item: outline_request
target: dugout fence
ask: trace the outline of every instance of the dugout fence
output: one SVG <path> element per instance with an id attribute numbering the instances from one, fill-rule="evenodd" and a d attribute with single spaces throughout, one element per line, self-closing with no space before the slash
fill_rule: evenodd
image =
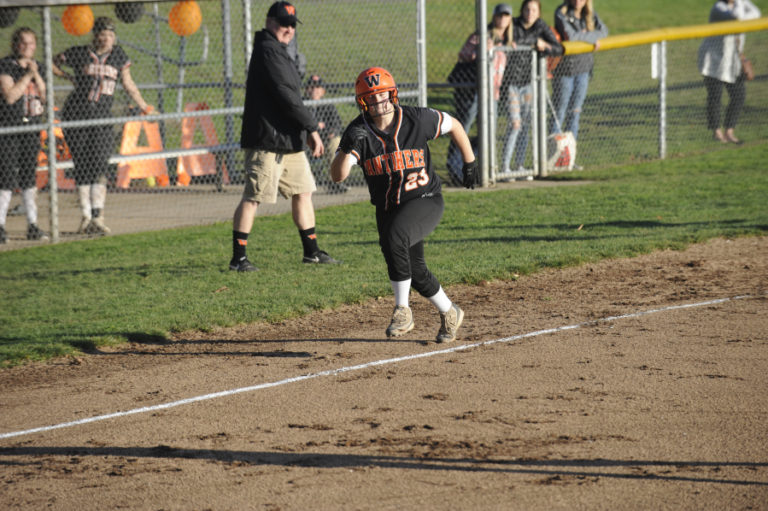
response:
<path id="1" fill-rule="evenodd" d="M 131 74 L 145 100 L 156 108 L 148 115 L 138 115 L 135 103 L 119 86 L 109 115 L 101 119 L 63 120 L 60 113 L 74 86 L 51 73 L 52 58 L 69 47 L 90 44 L 91 33 L 74 34 L 77 24 L 64 15 L 75 3 L 68 0 L 6 0 L 0 4 L 0 48 L 8 48 L 13 31 L 26 25 L 37 33 L 37 59 L 43 63 L 48 92 L 45 114 L 38 123 L 0 126 L 0 138 L 17 133 L 38 133 L 41 141 L 36 183 L 40 191 L 40 213 L 54 240 L 80 239 L 78 201 L 69 173 L 73 164 L 63 129 L 100 125 L 113 127 L 115 138 L 110 149 L 106 216 L 114 234 L 228 221 L 242 191 L 242 153 L 239 142 L 245 81 L 253 33 L 261 28 L 271 0 L 198 0 L 199 18 L 191 10 L 179 18 L 179 2 L 94 2 L 87 5 L 93 17 L 108 16 L 115 20 L 118 42 L 131 60 Z M 299 16 L 304 22 L 297 31 L 297 63 L 306 84 L 313 75 L 321 78 L 325 96 L 305 99 L 320 121 L 332 125 L 329 107 L 337 111 L 343 127 L 356 115 L 353 81 L 359 71 L 372 65 L 384 65 L 396 76 L 402 102 L 429 106 L 458 115 L 457 92 L 475 98 L 475 120 L 468 129 L 481 162 L 484 186 L 493 186 L 505 168 L 504 148 L 509 121 L 505 83 L 496 99 L 492 80 L 494 52 L 527 54 L 533 63 L 531 130 L 521 167 L 505 178 L 543 177 L 554 170 L 547 167 L 547 139 L 552 121 L 546 99 L 552 94 L 551 78 L 559 71 L 526 48 L 498 48 L 478 56 L 475 77 L 448 80 L 463 42 L 474 30 L 484 34 L 492 5 L 485 0 L 454 2 L 415 0 L 296 0 Z M 706 126 L 704 85 L 696 67 L 696 55 L 702 40 L 727 24 L 712 24 L 606 38 L 595 56 L 595 66 L 581 117 L 576 162 L 587 169 L 705 151 L 716 147 Z M 727 27 L 731 34 L 749 30 L 745 52 L 752 60 L 758 76 L 747 84 L 746 102 L 738 133 L 745 141 L 768 140 L 767 19 Z M 318 188 L 314 201 L 325 204 L 367 200 L 367 191 L 359 169 L 344 188 L 333 187 L 328 178 L 328 159 L 312 162 Z M 24 245 L 23 203 L 14 197 L 8 222 L 11 248 Z M 444 136 L 431 144 L 436 171 L 450 184 L 448 139 Z M 568 52 L 592 51 L 567 42 Z M 546 22 L 553 13 L 543 12 Z M 333 148 L 333 136 L 325 141 Z"/>
<path id="2" fill-rule="evenodd" d="M 262 28 L 271 0 L 219 0 L 143 2 L 92 2 L 83 6 L 67 0 L 23 0 L 3 3 L 0 7 L 0 40 L 9 41 L 19 27 L 29 27 L 38 35 L 37 59 L 43 63 L 48 91 L 47 111 L 39 122 L 0 126 L 0 138 L 20 133 L 40 133 L 41 143 L 36 182 L 41 192 L 41 217 L 48 217 L 53 241 L 78 238 L 78 199 L 72 175 L 72 152 L 65 134 L 70 129 L 111 125 L 115 135 L 110 151 L 105 214 L 113 232 L 128 232 L 228 220 L 242 192 L 242 152 L 239 143 L 246 77 L 254 33 Z M 301 24 L 291 48 L 304 84 L 318 76 L 325 95 L 314 99 L 307 87 L 305 100 L 321 123 L 329 127 L 324 142 L 332 148 L 343 128 L 358 113 L 354 100 L 354 78 L 363 68 L 384 62 L 398 78 L 401 100 L 407 104 L 426 104 L 424 0 L 391 0 L 385 3 L 371 0 L 308 0 L 296 3 Z M 117 41 L 131 60 L 130 72 L 144 99 L 155 109 L 141 116 L 136 104 L 118 84 L 110 111 L 99 119 L 63 119 L 61 114 L 75 86 L 51 73 L 53 57 L 69 48 L 91 44 L 93 18 L 108 16 L 115 22 Z M 364 190 L 361 172 L 355 173 L 345 187 L 333 187 L 327 174 L 332 150 L 325 158 L 311 161 L 320 194 L 344 196 L 346 200 L 362 200 Z M 361 13 L 384 20 L 373 31 L 357 29 Z M 20 222 L 12 238 L 23 239 L 24 222 Z M 15 225 L 13 217 L 24 204 L 14 202 L 9 223 Z M 342 124 L 334 125 L 329 108 L 337 111 Z M 400 14 L 394 17 L 386 15 L 393 9 Z"/>

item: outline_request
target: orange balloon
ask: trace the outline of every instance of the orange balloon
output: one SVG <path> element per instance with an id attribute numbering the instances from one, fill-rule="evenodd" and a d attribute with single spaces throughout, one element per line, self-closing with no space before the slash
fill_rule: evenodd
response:
<path id="1" fill-rule="evenodd" d="M 89 5 L 71 5 L 66 8 L 61 19 L 64 28 L 70 35 L 80 36 L 90 32 L 93 26 L 94 20 L 94 15 Z"/>
<path id="2" fill-rule="evenodd" d="M 199 6 L 195 0 L 182 0 L 174 5 L 169 14 L 169 24 L 172 31 L 180 36 L 187 36 L 195 33 L 200 28 L 202 21 L 202 14 Z"/>

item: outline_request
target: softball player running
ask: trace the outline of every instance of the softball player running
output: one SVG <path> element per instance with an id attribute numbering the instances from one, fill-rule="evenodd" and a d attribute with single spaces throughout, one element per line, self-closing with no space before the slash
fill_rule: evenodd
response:
<path id="1" fill-rule="evenodd" d="M 447 133 L 460 149 L 464 163 L 464 187 L 473 188 L 477 178 L 477 167 L 470 142 L 461 124 L 449 115 L 432 109 L 399 105 L 397 87 L 391 74 L 383 68 L 371 67 L 358 76 L 355 87 L 357 104 L 362 112 L 345 130 L 331 166 L 331 176 L 334 182 L 341 182 L 348 176 L 353 165 L 362 167 L 376 215 L 380 246 L 386 262 L 395 300 L 393 316 L 386 333 L 388 337 L 398 337 L 414 329 L 413 315 L 408 302 L 411 287 L 435 305 L 441 316 L 441 326 L 436 338 L 437 342 L 454 342 L 465 313 L 448 298 L 435 276 L 429 270 L 424 259 L 424 240 L 438 225 L 444 210 L 440 179 L 434 172 L 427 142 Z"/>

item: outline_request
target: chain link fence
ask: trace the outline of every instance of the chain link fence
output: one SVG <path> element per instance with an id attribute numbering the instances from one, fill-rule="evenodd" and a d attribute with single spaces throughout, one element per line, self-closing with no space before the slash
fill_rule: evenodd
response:
<path id="1" fill-rule="evenodd" d="M 595 53 L 593 71 L 581 82 L 575 80 L 567 86 L 577 89 L 582 88 L 586 95 L 583 105 L 577 112 L 569 105 L 562 105 L 562 127 L 553 113 L 558 109 L 558 92 L 563 65 L 552 68 L 557 59 L 542 59 L 539 63 L 539 75 L 549 73 L 545 98 L 537 101 L 536 94 L 540 89 L 533 78 L 529 91 L 534 97 L 528 99 L 531 112 L 529 122 L 534 126 L 528 139 L 536 139 L 536 121 L 540 118 L 550 134 L 560 131 L 572 131 L 575 136 L 575 169 L 595 168 L 698 153 L 723 147 L 723 143 L 715 140 L 707 122 L 707 92 L 697 64 L 699 48 L 703 43 L 703 38 L 648 44 Z M 491 131 L 495 133 L 490 165 L 495 180 L 525 179 L 567 169 L 557 161 L 553 137 L 546 140 L 547 155 L 541 154 L 542 167 L 537 168 L 534 143 L 527 143 L 521 134 L 514 148 L 507 148 L 509 139 L 506 135 L 513 120 L 509 118 L 510 101 L 520 99 L 502 95 L 501 99 L 491 104 Z M 735 131 L 744 143 L 768 139 L 768 74 L 758 72 L 754 80 L 746 82 L 745 104 Z M 768 58 L 768 31 L 758 31 L 747 34 L 745 51 L 758 69 L 764 69 Z M 721 114 L 724 118 L 728 96 L 724 92 Z M 510 54 L 528 50 L 504 48 L 498 50 Z M 574 123 L 574 113 L 579 115 Z"/>
<path id="2" fill-rule="evenodd" d="M 47 114 L 10 118 L 0 125 L 0 145 L 24 132 L 37 146 L 35 186 L 39 191 L 39 224 L 47 227 L 50 218 L 63 239 L 229 220 L 243 190 L 243 154 L 239 146 L 247 69 L 254 33 L 262 29 L 272 0 L 217 0 L 90 4 L 83 6 L 67 6 L 41 0 L 40 6 L 0 9 L 0 37 L 10 50 L 12 37 L 20 27 L 29 27 L 38 41 L 34 59 L 40 63 L 40 74 L 53 91 L 50 111 L 56 119 L 53 150 L 49 150 Z M 345 195 L 361 201 L 367 191 L 360 171 L 340 186 L 334 186 L 328 178 L 328 166 L 342 129 L 359 113 L 354 102 L 354 79 L 363 68 L 383 64 L 397 77 L 402 102 L 411 105 L 425 102 L 419 91 L 418 6 L 417 0 L 306 0 L 296 3 L 300 23 L 292 51 L 304 85 L 305 103 L 315 111 L 328 150 L 325 157 L 310 162 L 319 189 L 315 197 Z M 26 238 L 22 218 L 30 203 L 15 198 L 9 206 L 9 238 L 20 241 Z M 110 52 L 92 51 L 99 43 L 91 26 L 109 23 L 117 37 Z M 376 21 L 374 30 L 360 30 L 361 15 Z M 56 158 L 55 184 L 49 179 L 48 156 Z M 21 192 L 28 183 L 8 183 L 11 190 Z M 127 63 L 134 89 L 124 80 L 123 71 Z M 48 23 L 50 27 L 50 50 L 46 48 Z"/>
<path id="3" fill-rule="evenodd" d="M 36 58 L 52 98 L 41 117 L 28 116 L 21 122 L 4 119 L 0 125 L 0 145 L 16 134 L 25 133 L 35 146 L 34 188 L 39 190 L 39 224 L 59 232 L 63 240 L 101 234 L 98 226 L 90 229 L 81 220 L 96 213 L 114 234 L 230 220 L 242 190 L 242 157 L 239 145 L 246 72 L 254 33 L 262 28 L 271 0 L 198 0 L 199 13 L 180 10 L 178 1 L 131 4 L 89 4 L 91 19 L 110 18 L 141 101 L 105 62 L 87 63 L 101 70 L 99 86 L 80 97 L 82 107 L 95 98 L 109 96 L 109 106 L 101 110 L 77 108 L 75 82 L 52 74 L 52 62 L 61 54 L 60 69 L 71 75 L 89 54 L 77 49 L 93 44 L 89 25 L 56 1 L 39 0 L 42 5 L 0 11 L 0 55 L 10 55 L 11 38 L 20 27 L 30 27 L 37 36 Z M 400 88 L 400 99 L 407 104 L 425 104 L 453 115 L 466 124 L 472 143 L 478 143 L 476 66 L 459 64 L 459 53 L 476 28 L 476 3 L 441 0 L 298 0 L 297 62 L 305 87 L 305 101 L 315 112 L 329 153 L 310 163 L 318 186 L 315 203 L 336 203 L 368 199 L 360 170 L 339 187 L 328 179 L 329 162 L 343 127 L 357 115 L 353 83 L 360 70 L 377 64 L 391 70 Z M 702 39 L 663 43 L 663 54 L 649 45 L 595 53 L 577 137 L 577 168 L 595 168 L 705 151 L 718 147 L 706 123 L 706 92 L 697 68 L 697 53 Z M 547 175 L 546 156 L 537 153 L 543 128 L 554 130 L 552 111 L 539 90 L 552 97 L 557 67 L 543 89 L 532 86 L 531 116 L 523 115 L 527 132 L 519 134 L 511 147 L 508 85 L 489 82 L 490 140 L 489 184 L 495 182 L 508 167 L 516 179 Z M 747 142 L 768 139 L 768 78 L 766 74 L 768 31 L 748 33 L 746 50 L 759 74 L 747 84 L 746 104 L 738 126 L 738 135 Z M 24 216 L 30 202 L 14 196 L 8 203 L 8 246 L 23 246 L 28 234 Z M 437 171 L 449 186 L 458 164 L 451 156 L 448 137 L 440 137 L 430 145 Z M 107 163 L 89 179 L 88 205 L 77 186 L 73 157 L 86 159 L 100 155 Z M 48 176 L 48 158 L 56 158 L 55 184 Z M 2 146 L 0 153 L 7 164 L 13 146 Z M 22 196 L 28 182 L 9 186 Z M 651 63 L 666 62 L 664 77 Z M 534 57 L 528 48 L 517 48 L 514 52 Z M 58 121 L 52 130 L 46 122 L 51 115 Z"/>

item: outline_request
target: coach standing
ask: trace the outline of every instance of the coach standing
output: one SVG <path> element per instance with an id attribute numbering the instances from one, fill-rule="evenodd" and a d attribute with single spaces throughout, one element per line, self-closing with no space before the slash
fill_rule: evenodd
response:
<path id="1" fill-rule="evenodd" d="M 323 251 L 319 250 L 315 232 L 315 216 L 311 195 L 316 189 L 307 158 L 303 150 L 305 137 L 313 157 L 321 157 L 325 149 L 318 133 L 317 122 L 302 101 L 301 82 L 297 69 L 287 50 L 287 46 L 295 36 L 298 20 L 295 6 L 287 2 L 280 1 L 273 3 L 267 14 L 265 28 L 256 33 L 248 73 L 241 136 L 241 146 L 245 151 L 245 165 L 246 181 L 243 196 L 233 216 L 233 256 L 230 262 L 230 270 L 245 272 L 258 270 L 247 258 L 246 247 L 257 209 L 261 202 L 276 203 L 278 190 L 286 199 L 290 197 L 294 222 L 299 231 L 304 253 L 303 263 L 339 263 Z"/>

